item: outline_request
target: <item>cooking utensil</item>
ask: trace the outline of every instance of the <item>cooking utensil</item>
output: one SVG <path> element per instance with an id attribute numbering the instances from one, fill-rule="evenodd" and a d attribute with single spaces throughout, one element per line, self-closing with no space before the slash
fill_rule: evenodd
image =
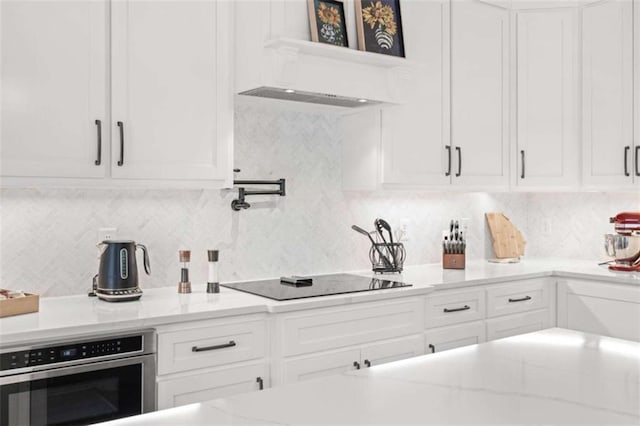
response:
<path id="1" fill-rule="evenodd" d="M 394 268 L 397 264 L 396 255 L 392 249 L 393 245 L 393 238 L 392 231 L 391 227 L 388 222 L 383 219 L 377 218 L 374 223 L 378 232 L 380 235 L 392 258 Z M 389 242 L 388 244 L 383 234 L 383 229 L 387 231 L 389 236 Z"/>
<path id="2" fill-rule="evenodd" d="M 352 225 L 352 227 L 351 228 L 357 232 L 362 234 L 368 237 L 372 244 L 372 245 L 378 253 L 380 257 L 387 267 L 392 268 L 394 267 L 389 260 L 383 253 L 373 238 L 370 234 L 370 233 L 356 225 Z"/>

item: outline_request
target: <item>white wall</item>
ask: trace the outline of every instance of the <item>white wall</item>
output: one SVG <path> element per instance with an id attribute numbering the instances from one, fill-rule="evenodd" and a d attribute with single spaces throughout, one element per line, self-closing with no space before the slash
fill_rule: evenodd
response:
<path id="1" fill-rule="evenodd" d="M 341 192 L 340 147 L 341 142 L 337 128 L 339 117 L 290 112 L 277 113 L 247 105 L 236 107 L 236 167 L 243 169 L 240 178 L 287 179 L 287 197 L 249 198 L 251 209 L 237 213 L 231 210 L 230 203 L 236 194 L 225 191 L 24 189 L 2 189 L 0 201 L 0 286 L 36 292 L 48 296 L 86 293 L 97 268 L 95 245 L 98 227 L 117 226 L 119 238 L 130 238 L 148 246 L 151 257 L 152 277 L 142 276 L 142 288 L 176 285 L 179 279 L 178 249 L 192 249 L 192 285 L 196 288 L 205 288 L 206 249 L 219 248 L 222 281 L 353 270 L 368 268 L 368 242 L 349 228 L 353 223 L 369 228 L 376 217 L 384 217 L 393 225 L 406 222 L 410 239 L 406 242 L 409 265 L 440 260 L 440 233 L 452 217 L 467 217 L 471 219 L 469 258 L 485 258 L 487 243 L 483 213 L 490 211 L 504 211 L 523 232 L 528 241 L 527 255 L 602 259 L 602 234 L 610 231 L 609 216 L 624 210 L 640 210 L 640 196 L 636 194 L 471 194 L 418 192 L 364 193 L 345 193 Z"/>

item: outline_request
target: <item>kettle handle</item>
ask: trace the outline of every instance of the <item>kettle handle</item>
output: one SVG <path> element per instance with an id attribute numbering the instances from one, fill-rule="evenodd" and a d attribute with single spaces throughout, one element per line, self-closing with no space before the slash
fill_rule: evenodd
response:
<path id="1" fill-rule="evenodd" d="M 150 263 L 149 259 L 148 250 L 144 245 L 140 244 L 136 244 L 136 249 L 140 247 L 143 251 L 143 261 L 144 269 L 147 275 L 150 275 Z"/>

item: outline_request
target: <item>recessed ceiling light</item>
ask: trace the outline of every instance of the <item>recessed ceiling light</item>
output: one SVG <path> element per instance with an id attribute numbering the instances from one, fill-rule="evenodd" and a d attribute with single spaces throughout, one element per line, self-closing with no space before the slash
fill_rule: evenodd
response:
<path id="1" fill-rule="evenodd" d="M 295 93 L 295 90 L 291 89 L 286 89 L 285 92 L 286 93 L 292 94 Z"/>
<path id="2" fill-rule="evenodd" d="M 358 99 L 358 102 L 363 103 L 369 102 L 366 100 L 368 99 Z"/>

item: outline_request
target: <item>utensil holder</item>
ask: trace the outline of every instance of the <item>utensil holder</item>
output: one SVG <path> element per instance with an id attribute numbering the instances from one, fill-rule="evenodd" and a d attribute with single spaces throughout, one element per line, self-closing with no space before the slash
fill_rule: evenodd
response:
<path id="1" fill-rule="evenodd" d="M 371 246 L 369 253 L 369 257 L 372 264 L 372 270 L 376 273 L 401 273 L 403 269 L 403 264 L 406 256 L 406 252 L 403 243 L 376 243 Z"/>
<path id="2" fill-rule="evenodd" d="M 466 258 L 466 254 L 459 254 L 443 253 L 443 258 L 442 263 L 443 269 L 465 269 Z"/>

